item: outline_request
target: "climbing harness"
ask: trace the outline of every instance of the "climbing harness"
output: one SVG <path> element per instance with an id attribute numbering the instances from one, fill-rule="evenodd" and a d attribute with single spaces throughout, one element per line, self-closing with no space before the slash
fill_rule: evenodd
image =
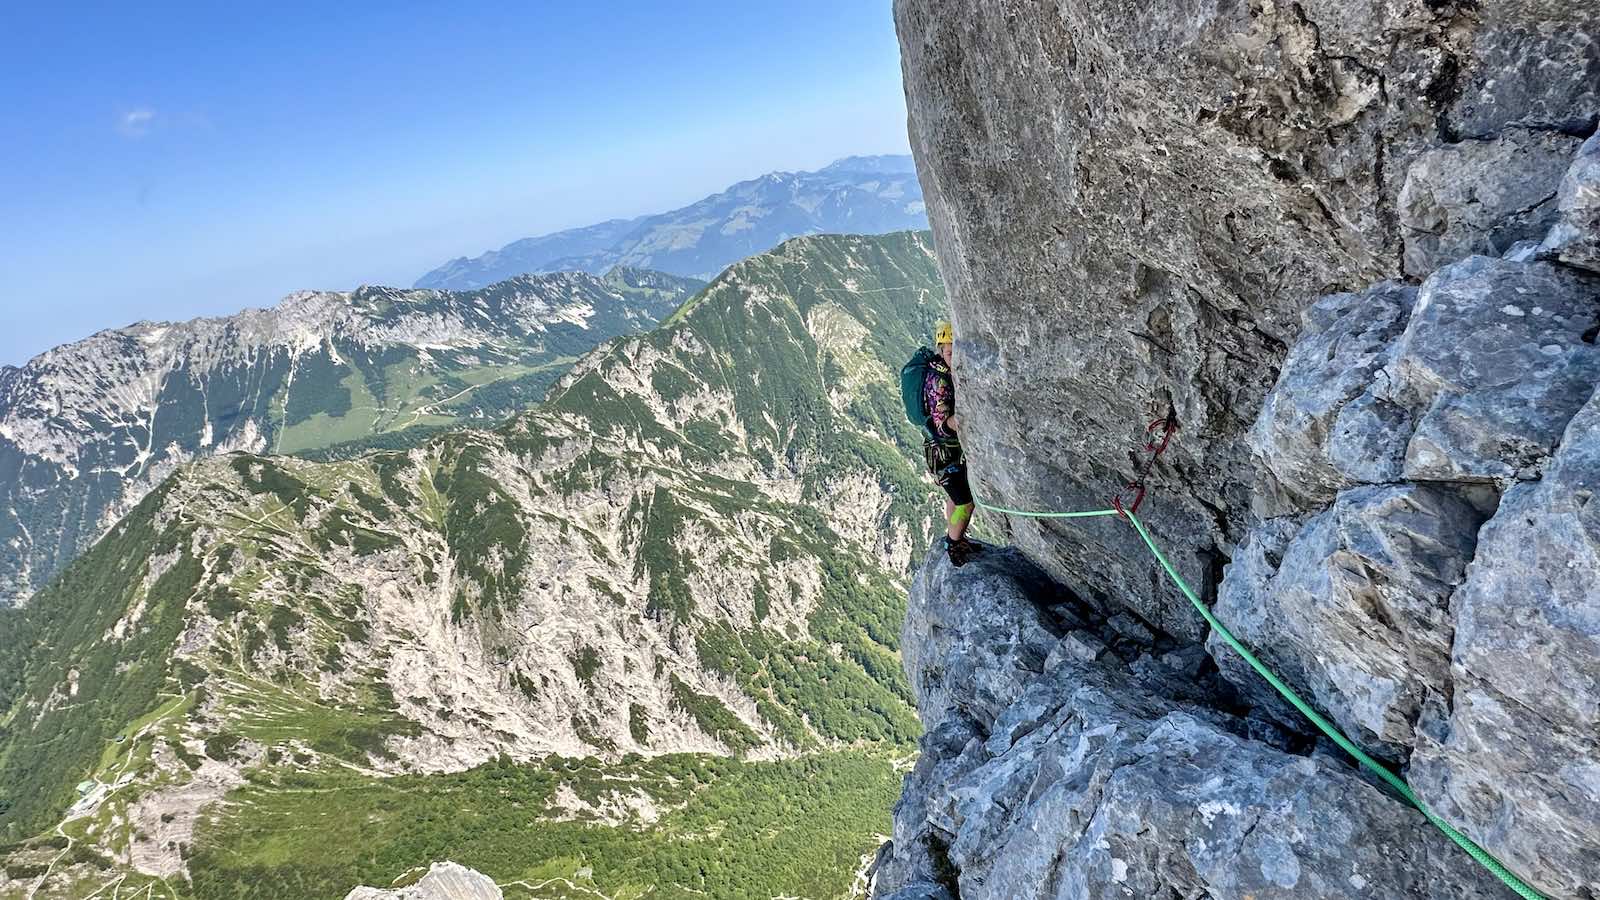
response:
<path id="1" fill-rule="evenodd" d="M 929 473 L 938 477 L 962 461 L 962 449 L 958 441 L 946 438 L 924 440 L 924 460 Z"/>
<path id="2" fill-rule="evenodd" d="M 1212 629 L 1264 679 L 1323 733 L 1412 805 L 1434 826 L 1510 889 L 1525 900 L 1550 900 L 1509 870 L 1487 851 L 1432 812 L 1403 779 L 1366 753 L 1276 675 L 1233 635 L 1204 603 L 1168 560 L 1135 512 L 1146 494 L 1144 480 L 1155 460 L 1166 448 L 1179 424 L 1170 407 L 1167 416 L 1147 426 L 1145 450 L 1149 454 L 1142 469 L 1136 466 L 1136 477 L 1113 500 L 1111 509 L 1066 512 L 1017 510 L 989 504 L 980 499 L 975 501 L 978 507 L 998 513 L 1029 518 L 1083 518 L 1115 516 L 1131 524 L 1164 572 L 1195 608 Z M 1122 503 L 1125 490 L 1134 490 L 1131 503 Z"/>

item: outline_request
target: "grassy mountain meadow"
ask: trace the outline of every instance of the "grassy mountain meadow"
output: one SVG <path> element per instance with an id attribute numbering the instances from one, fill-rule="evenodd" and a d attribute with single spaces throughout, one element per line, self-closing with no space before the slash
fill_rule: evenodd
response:
<path id="1" fill-rule="evenodd" d="M 896 650 L 908 568 L 933 530 L 938 510 L 915 464 L 917 436 L 900 413 L 893 373 L 945 306 L 927 233 L 816 237 L 792 240 L 730 268 L 654 329 L 584 355 L 537 406 L 492 429 L 446 431 L 399 448 L 317 459 L 235 452 L 183 465 L 27 605 L 0 618 L 0 898 L 118 896 L 328 898 L 357 886 L 401 883 L 448 858 L 490 874 L 513 897 L 846 897 L 864 858 L 878 845 L 919 727 Z"/>

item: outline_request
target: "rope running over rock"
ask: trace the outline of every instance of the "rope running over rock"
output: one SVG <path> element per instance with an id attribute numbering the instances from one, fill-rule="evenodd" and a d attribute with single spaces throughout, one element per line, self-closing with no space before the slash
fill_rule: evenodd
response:
<path id="1" fill-rule="evenodd" d="M 1113 516 L 1125 519 L 1132 525 L 1163 570 L 1210 626 L 1262 677 L 1321 731 L 1370 771 L 1384 781 L 1420 812 L 1426 819 L 1514 892 L 1526 900 L 1550 900 L 1513 873 L 1487 851 L 1432 812 L 1413 791 L 1406 782 L 1360 748 L 1277 676 L 1231 633 L 1176 571 L 1132 509 L 1107 509 L 1071 512 L 1033 511 L 1016 510 L 993 505 L 977 500 L 978 507 L 994 512 L 1027 518 L 1083 518 Z"/>

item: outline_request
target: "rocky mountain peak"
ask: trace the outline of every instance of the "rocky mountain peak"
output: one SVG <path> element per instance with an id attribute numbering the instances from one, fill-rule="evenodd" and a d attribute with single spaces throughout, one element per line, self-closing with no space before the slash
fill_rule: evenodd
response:
<path id="1" fill-rule="evenodd" d="M 819 171 L 824 172 L 866 172 L 882 174 L 915 174 L 915 165 L 911 156 L 895 155 L 846 156 L 834 161 Z"/>
<path id="2" fill-rule="evenodd" d="M 503 900 L 504 894 L 494 881 L 481 873 L 452 862 L 434 863 L 415 884 L 403 887 L 384 889 L 363 886 L 353 889 L 344 900 Z"/>
<path id="3" fill-rule="evenodd" d="M 0 493 L 0 603 L 22 602 L 185 460 L 234 450 L 304 452 L 469 420 L 497 420 L 534 401 L 574 359 L 608 339 L 641 330 L 666 317 L 701 285 L 692 279 L 635 270 L 605 277 L 573 272 L 526 276 L 471 292 L 450 292 L 364 287 L 352 292 L 298 292 L 271 308 L 175 323 L 141 322 L 46 351 L 0 382 Z"/>

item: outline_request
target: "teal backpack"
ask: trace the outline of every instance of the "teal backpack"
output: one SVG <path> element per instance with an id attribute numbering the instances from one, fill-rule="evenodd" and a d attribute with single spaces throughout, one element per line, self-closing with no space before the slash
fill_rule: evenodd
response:
<path id="1" fill-rule="evenodd" d="M 928 347 L 920 347 L 902 367 L 900 375 L 901 394 L 906 416 L 911 423 L 921 428 L 927 441 L 938 440 L 925 402 L 924 389 L 929 365 L 938 355 Z"/>

